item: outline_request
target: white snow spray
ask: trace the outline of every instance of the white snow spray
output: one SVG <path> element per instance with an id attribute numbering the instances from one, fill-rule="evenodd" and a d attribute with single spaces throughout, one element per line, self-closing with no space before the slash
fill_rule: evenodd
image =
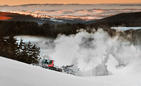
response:
<path id="1" fill-rule="evenodd" d="M 83 76 L 99 76 L 108 75 L 116 72 L 121 68 L 127 67 L 130 63 L 134 63 L 135 60 L 140 60 L 141 54 L 139 49 L 128 41 L 122 40 L 120 40 L 118 36 L 114 37 L 110 37 L 107 32 L 106 32 L 101 29 L 100 28 L 97 32 L 93 33 L 88 33 L 84 31 L 82 32 L 80 32 L 75 35 L 67 36 L 63 35 L 58 37 L 54 42 L 55 42 L 55 47 L 54 52 L 49 55 L 51 57 L 55 60 L 55 65 L 60 66 L 60 67 L 64 65 L 72 65 L 72 64 L 78 67 L 79 69 L 78 75 Z"/>
<path id="2" fill-rule="evenodd" d="M 120 73 L 124 73 L 120 71 L 125 71 L 123 72 L 131 71 L 135 71 L 139 70 L 141 73 L 141 67 L 140 69 L 141 61 L 141 51 L 139 47 L 140 46 L 134 45 L 127 40 L 124 39 L 117 35 L 118 36 L 113 37 L 109 36 L 109 34 L 101 29 L 97 29 L 99 30 L 93 33 L 89 33 L 85 31 L 82 31 L 74 35 L 67 36 L 63 35 L 59 35 L 55 40 L 52 40 L 44 38 L 24 36 L 20 37 L 16 37 L 17 39 L 21 38 L 25 41 L 30 41 L 40 47 L 41 51 L 41 57 L 46 58 L 53 59 L 55 63 L 56 66 L 60 67 L 68 65 L 75 65 L 75 68 L 77 68 L 80 70 L 75 72 L 77 72 L 76 75 L 81 76 L 99 76 L 115 74 Z"/>

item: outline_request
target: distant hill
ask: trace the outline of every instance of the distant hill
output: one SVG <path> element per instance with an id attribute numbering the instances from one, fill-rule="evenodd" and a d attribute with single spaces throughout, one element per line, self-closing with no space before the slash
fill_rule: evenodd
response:
<path id="1" fill-rule="evenodd" d="M 116 26 L 131 26 L 129 27 L 135 26 L 133 27 L 137 26 L 141 26 L 141 12 L 135 12 L 133 13 L 123 13 L 112 16 L 98 20 L 88 21 L 87 24 L 93 26 L 97 27 L 102 26 L 109 26 L 107 27 Z"/>
<path id="2" fill-rule="evenodd" d="M 129 13 L 124 13 L 108 17 L 103 19 L 97 20 L 88 21 L 74 20 L 57 19 L 53 19 L 53 20 L 48 18 L 44 19 L 38 18 L 33 17 L 29 15 L 23 15 L 14 13 L 0 12 L 0 36 L 17 35 L 30 35 L 41 36 L 50 37 L 54 37 L 54 38 L 58 36 L 58 34 L 64 34 L 66 35 L 75 34 L 79 31 L 78 30 L 82 29 L 82 28 L 87 30 L 88 31 L 92 31 L 92 29 L 98 29 L 96 28 L 101 27 L 105 30 L 112 36 L 116 33 L 116 31 L 111 29 L 110 28 L 110 27 L 115 26 L 132 26 L 136 27 L 137 26 L 141 26 L 141 12 Z M 139 35 L 141 32 L 139 29 L 138 31 L 134 31 L 135 35 L 138 32 Z M 60 20 L 64 22 L 59 22 Z M 42 21 L 42 24 L 38 24 L 41 23 Z M 132 30 L 131 33 L 133 32 Z M 137 36 L 139 36 L 138 34 Z"/>
<path id="3" fill-rule="evenodd" d="M 3 17 L 7 17 L 9 19 L 4 19 L 7 21 L 34 21 L 38 19 L 36 18 L 35 18 L 30 15 L 26 15 L 14 13 L 6 12 L 0 12 L 0 20 L 4 20 L 3 18 Z"/>
<path id="4" fill-rule="evenodd" d="M 63 19 L 49 18 L 40 18 L 34 17 L 30 15 L 27 15 L 15 13 L 4 12 L 0 12 L 0 21 L 5 21 L 3 20 L 8 21 L 18 21 L 22 22 L 20 21 L 27 22 L 35 22 L 39 24 L 47 23 L 52 24 L 57 24 L 70 23 L 70 24 L 75 23 L 85 23 L 85 20 L 77 19 L 72 19 L 74 20 L 70 19 Z"/>
<path id="5" fill-rule="evenodd" d="M 135 26 L 133 27 L 137 26 L 141 26 L 141 12 L 125 13 L 123 13 L 112 16 L 97 20 L 84 21 L 76 19 L 72 20 L 66 19 L 53 19 L 53 20 L 49 18 L 44 19 L 38 18 L 36 18 L 30 15 L 24 15 L 15 13 L 1 12 L 0 13 L 0 20 L 5 20 L 3 19 L 10 21 L 22 21 L 26 22 L 27 21 L 39 23 L 44 23 L 57 24 L 68 23 L 72 24 L 73 22 L 73 24 L 78 23 L 82 23 L 87 25 L 88 26 L 97 27 L 108 26 L 106 27 L 119 26 L 131 26 L 129 27 Z M 58 22 L 61 20 L 63 22 Z"/>

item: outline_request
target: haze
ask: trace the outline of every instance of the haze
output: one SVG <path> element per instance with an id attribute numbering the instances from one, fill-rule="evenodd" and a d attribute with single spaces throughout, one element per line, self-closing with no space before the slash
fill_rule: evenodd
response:
<path id="1" fill-rule="evenodd" d="M 116 4 L 120 4 L 118 3 L 123 4 L 137 4 L 141 3 L 141 0 L 0 0 L 0 5 L 14 5 L 29 4 L 48 4 L 46 3 L 51 4 L 114 4 L 112 3 Z"/>

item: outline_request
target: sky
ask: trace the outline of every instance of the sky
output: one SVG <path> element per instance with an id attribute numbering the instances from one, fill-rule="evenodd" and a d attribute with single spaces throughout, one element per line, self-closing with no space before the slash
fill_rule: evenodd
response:
<path id="1" fill-rule="evenodd" d="M 73 4 L 71 3 L 80 4 L 106 4 L 114 3 L 118 4 L 116 3 L 130 4 L 128 3 L 133 4 L 135 4 L 133 3 L 137 4 L 141 3 L 141 0 L 0 0 L 0 5 L 14 5 L 29 4 L 48 4 L 46 3 L 52 4 L 56 3 L 57 4 Z"/>

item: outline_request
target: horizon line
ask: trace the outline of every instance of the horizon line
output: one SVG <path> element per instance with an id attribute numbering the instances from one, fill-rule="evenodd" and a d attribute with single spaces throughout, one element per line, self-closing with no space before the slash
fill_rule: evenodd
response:
<path id="1" fill-rule="evenodd" d="M 1 6 L 20 6 L 33 5 L 141 5 L 141 3 L 98 3 L 88 4 L 74 3 L 67 3 L 69 4 L 61 3 L 50 3 L 40 4 L 32 3 L 30 4 L 25 4 L 13 5 L 3 4 L 5 5 L 0 5 Z"/>

